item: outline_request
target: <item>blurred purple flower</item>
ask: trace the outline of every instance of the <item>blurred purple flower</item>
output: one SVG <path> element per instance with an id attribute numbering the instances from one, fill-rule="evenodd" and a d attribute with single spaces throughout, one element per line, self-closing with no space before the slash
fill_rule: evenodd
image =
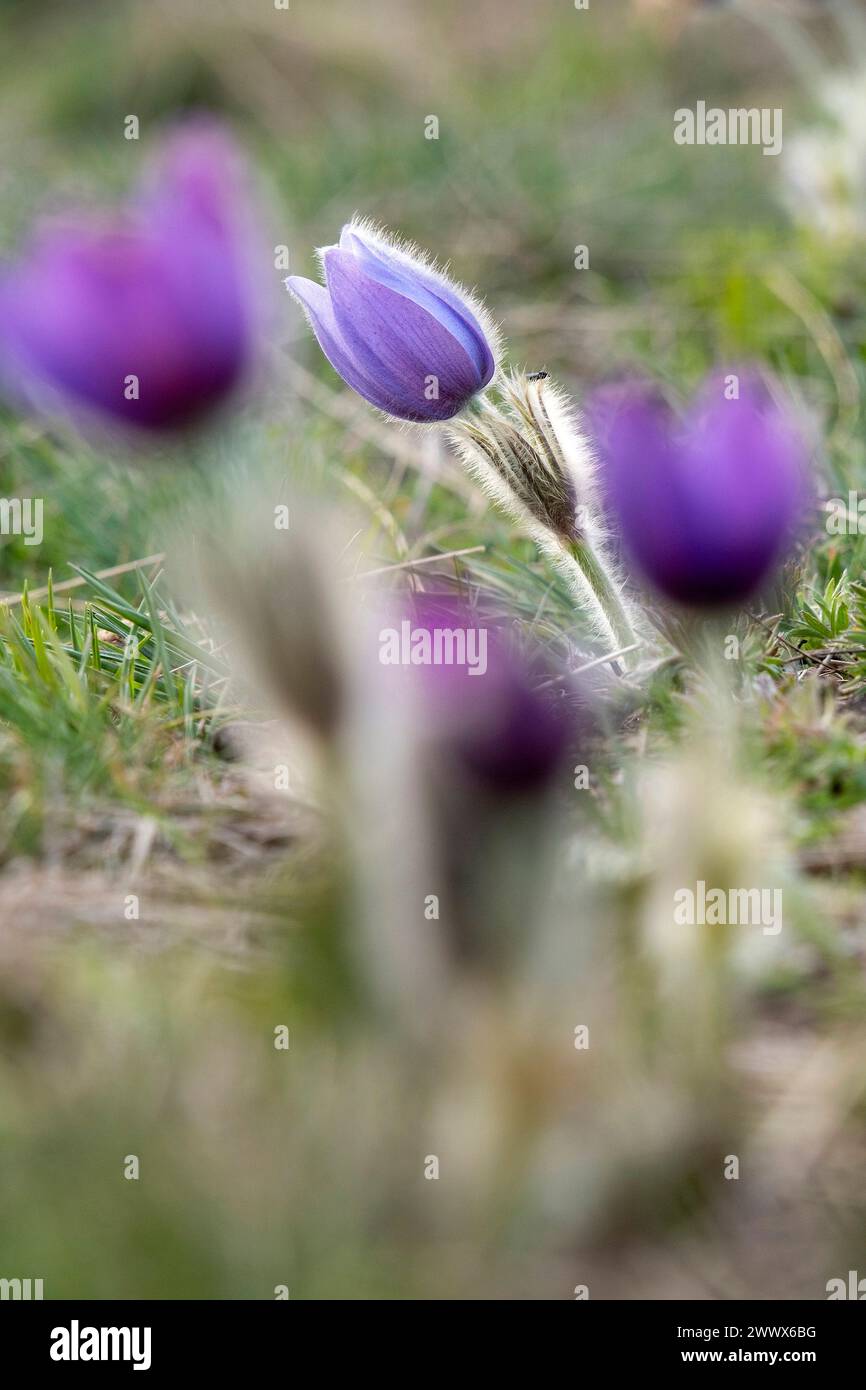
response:
<path id="1" fill-rule="evenodd" d="M 43 229 L 18 264 L 0 273 L 0 378 L 7 392 L 40 410 L 71 409 L 79 419 L 96 416 L 151 431 L 175 429 L 191 424 L 223 400 L 239 383 L 253 362 L 257 315 L 252 276 L 244 171 L 238 151 L 217 125 L 199 118 L 171 136 L 162 161 L 140 198 L 113 217 L 78 219 Z"/>
<path id="2" fill-rule="evenodd" d="M 311 326 L 327 359 L 348 385 L 375 406 L 393 416 L 415 422 L 434 422 L 452 418 L 491 381 L 495 371 L 495 334 L 481 307 L 412 250 L 404 250 L 364 223 L 344 226 L 339 244 L 319 251 L 325 286 L 301 277 L 289 277 L 288 284 L 307 314 Z"/>
<path id="3" fill-rule="evenodd" d="M 410 676 L 416 681 L 425 740 L 438 767 L 496 795 L 523 794 L 540 790 L 552 779 L 565 754 L 573 728 L 560 692 L 539 689 L 540 679 L 527 659 L 496 625 L 484 621 L 451 596 L 419 595 L 401 612 L 394 633 L 399 633 L 403 659 L 415 652 Z M 431 660 L 417 660 L 426 650 Z"/>
<path id="4" fill-rule="evenodd" d="M 650 584 L 668 598 L 696 607 L 723 607 L 741 602 L 767 582 L 793 541 L 807 501 L 807 448 L 791 416 L 778 405 L 758 378 L 741 374 L 738 399 L 727 399 L 723 377 L 709 377 L 684 420 L 679 422 L 651 387 L 635 385 L 603 389 L 587 409 L 599 451 L 602 488 L 611 520 L 618 528 L 626 557 Z"/>

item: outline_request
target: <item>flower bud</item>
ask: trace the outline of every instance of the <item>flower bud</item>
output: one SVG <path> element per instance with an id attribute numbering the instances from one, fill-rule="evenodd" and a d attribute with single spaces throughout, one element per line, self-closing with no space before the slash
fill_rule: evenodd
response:
<path id="1" fill-rule="evenodd" d="M 219 128 L 199 120 L 175 134 L 142 197 L 114 216 L 79 218 L 43 229 L 18 264 L 0 274 L 0 380 L 7 394 L 42 412 L 72 411 L 79 423 L 105 420 L 145 431 L 171 430 L 195 423 L 229 395 L 246 374 L 254 356 L 256 313 L 250 266 L 243 172 L 237 150 Z"/>
<path id="2" fill-rule="evenodd" d="M 426 423 L 447 420 L 458 414 L 491 380 L 495 371 L 495 332 L 474 300 L 431 266 L 419 253 L 396 244 L 364 223 L 353 223 L 343 228 L 339 245 L 323 248 L 319 253 L 326 285 L 295 276 L 287 282 L 304 309 L 323 352 L 344 381 L 374 406 L 400 419 Z"/>
<path id="3" fill-rule="evenodd" d="M 625 553 L 642 576 L 665 596 L 690 606 L 712 608 L 741 603 L 768 580 L 792 542 L 807 499 L 805 444 L 793 421 L 758 379 L 745 376 L 709 379 L 682 422 L 676 421 L 666 404 L 646 386 L 624 387 L 615 398 L 608 392 L 601 409 L 593 411 L 605 477 L 605 494 L 621 533 Z M 737 382 L 735 395 L 725 383 Z"/>

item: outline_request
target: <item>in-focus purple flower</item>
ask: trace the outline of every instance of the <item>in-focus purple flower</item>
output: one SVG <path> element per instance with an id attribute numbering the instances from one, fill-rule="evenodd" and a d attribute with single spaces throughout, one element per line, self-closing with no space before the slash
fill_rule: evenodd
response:
<path id="1" fill-rule="evenodd" d="M 528 660 L 495 624 L 485 620 L 450 596 L 418 595 L 392 619 L 393 626 L 380 635 L 380 660 L 386 665 L 402 665 L 415 686 L 423 735 L 438 771 L 467 780 L 495 795 L 520 795 L 543 789 L 560 767 L 573 729 L 563 701 L 553 691 L 540 689 L 541 679 Z"/>
<path id="2" fill-rule="evenodd" d="M 299 277 L 289 277 L 288 284 L 303 307 L 324 354 L 345 382 L 372 404 L 390 415 L 413 422 L 435 422 L 452 418 L 492 380 L 496 367 L 496 333 L 480 306 L 467 293 L 443 276 L 416 251 L 396 244 L 365 223 L 352 223 L 343 228 L 339 244 L 319 250 L 325 285 Z"/>
<path id="3" fill-rule="evenodd" d="M 8 395 L 41 411 L 68 410 L 82 423 L 98 418 L 152 431 L 175 429 L 191 424 L 219 403 L 241 382 L 254 358 L 257 312 L 251 267 L 246 180 L 240 156 L 230 139 L 214 124 L 199 118 L 171 136 L 159 165 L 140 197 L 113 216 L 81 217 L 43 228 L 18 264 L 0 271 L 0 381 Z"/>
<path id="4" fill-rule="evenodd" d="M 624 553 L 644 579 L 667 597 L 690 606 L 713 608 L 737 604 L 762 587 L 784 557 L 795 536 L 808 496 L 806 446 L 790 414 L 778 405 L 758 377 L 739 374 L 738 398 L 727 399 L 725 383 L 730 377 L 708 379 L 683 421 L 678 420 L 652 388 L 636 385 L 604 390 L 588 408 L 600 454 L 602 485 L 610 516 L 620 533 Z"/>

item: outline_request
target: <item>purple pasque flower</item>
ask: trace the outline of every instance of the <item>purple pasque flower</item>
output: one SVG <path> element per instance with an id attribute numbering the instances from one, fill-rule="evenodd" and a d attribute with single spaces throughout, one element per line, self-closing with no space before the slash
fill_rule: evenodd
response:
<path id="1" fill-rule="evenodd" d="M 612 520 L 618 528 L 626 557 L 645 580 L 668 598 L 693 607 L 717 608 L 738 604 L 763 586 L 785 555 L 794 538 L 807 500 L 807 449 L 793 419 L 755 375 L 730 375 L 709 377 L 683 420 L 678 420 L 652 387 L 631 385 L 612 392 L 609 387 L 590 410 L 600 454 L 603 491 Z"/>
<path id="2" fill-rule="evenodd" d="M 325 285 L 295 276 L 286 281 L 304 309 L 324 354 L 345 382 L 373 405 L 399 419 L 427 423 L 451 419 L 491 381 L 496 369 L 496 333 L 480 306 L 464 291 L 453 284 L 416 251 L 393 242 L 367 223 L 357 222 L 343 227 L 339 244 L 319 250 Z"/>
<path id="3" fill-rule="evenodd" d="M 244 377 L 254 360 L 258 307 L 253 285 L 245 176 L 239 153 L 227 135 L 213 123 L 199 117 L 170 136 L 160 162 L 140 197 L 112 216 L 74 218 L 41 230 L 17 264 L 0 272 L 0 381 L 9 395 L 41 411 L 68 410 L 83 424 L 99 419 L 154 432 L 191 425 L 227 397 Z"/>
<path id="4" fill-rule="evenodd" d="M 380 662 L 386 667 L 402 666 L 402 678 L 411 681 L 423 739 L 437 772 L 498 796 L 528 794 L 545 788 L 561 765 L 573 728 L 565 703 L 553 690 L 540 688 L 542 677 L 496 622 L 485 619 L 450 595 L 417 594 L 391 617 L 392 626 L 380 632 Z"/>

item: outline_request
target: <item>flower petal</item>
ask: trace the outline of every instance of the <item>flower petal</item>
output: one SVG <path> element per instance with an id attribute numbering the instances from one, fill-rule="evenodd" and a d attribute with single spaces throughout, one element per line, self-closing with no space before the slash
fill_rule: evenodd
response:
<path id="1" fill-rule="evenodd" d="M 287 279 L 289 288 L 304 309 L 311 327 L 325 356 L 344 381 L 362 397 L 378 408 L 395 413 L 391 398 L 383 388 L 382 382 L 363 369 L 345 341 L 336 320 L 328 289 L 304 277 L 294 276 Z"/>
<path id="2" fill-rule="evenodd" d="M 465 301 L 445 280 L 385 241 L 350 223 L 341 233 L 340 249 L 351 253 L 368 276 L 428 310 L 461 344 L 475 366 L 478 376 L 478 390 L 487 385 L 495 373 L 495 360 L 485 332 Z"/>
<path id="3" fill-rule="evenodd" d="M 460 342 L 432 314 L 409 299 L 366 275 L 352 255 L 332 248 L 324 253 L 323 260 L 335 318 L 341 335 L 358 367 L 381 384 L 391 403 L 384 408 L 401 418 L 418 421 L 432 421 L 452 418 L 478 390 L 478 379 L 474 364 Z M 431 379 L 435 379 L 437 398 L 427 398 Z"/>
<path id="4" fill-rule="evenodd" d="M 630 390 L 615 410 L 609 401 L 601 414 L 607 416 L 600 440 L 604 465 L 609 472 L 611 500 L 619 521 L 625 548 L 646 579 L 670 598 L 694 605 L 712 607 L 740 602 L 763 584 L 790 542 L 806 495 L 803 446 L 790 420 L 756 384 L 742 378 L 739 399 L 727 399 L 720 379 L 710 380 L 680 426 L 667 408 L 645 390 Z"/>

